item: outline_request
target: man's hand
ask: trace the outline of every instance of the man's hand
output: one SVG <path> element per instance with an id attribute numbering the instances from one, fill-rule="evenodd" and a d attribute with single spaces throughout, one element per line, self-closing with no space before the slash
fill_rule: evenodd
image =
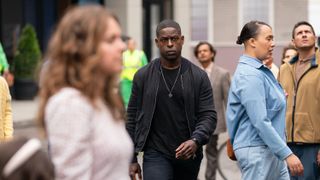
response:
<path id="1" fill-rule="evenodd" d="M 290 155 L 285 159 L 289 168 L 290 172 L 292 176 L 299 176 L 303 175 L 304 169 L 302 164 L 298 157 L 293 154 Z"/>
<path id="2" fill-rule="evenodd" d="M 195 155 L 195 153 L 198 147 L 197 147 L 196 143 L 192 140 L 188 140 L 184 142 L 176 149 L 176 158 L 179 159 L 186 160 Z"/>
<path id="3" fill-rule="evenodd" d="M 138 179 L 141 180 L 142 180 L 141 168 L 139 164 L 137 163 L 132 163 L 129 168 L 129 170 L 130 176 L 132 180 L 137 180 L 136 175 L 137 173 L 138 175 Z"/>

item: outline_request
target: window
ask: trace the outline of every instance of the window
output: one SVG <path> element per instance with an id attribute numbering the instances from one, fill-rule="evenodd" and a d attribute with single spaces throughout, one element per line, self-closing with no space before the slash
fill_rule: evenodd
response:
<path id="1" fill-rule="evenodd" d="M 194 41 L 208 40 L 208 0 L 192 0 L 191 8 L 192 10 L 191 21 L 192 25 L 191 36 L 191 40 Z"/>
<path id="2" fill-rule="evenodd" d="M 239 15 L 240 19 L 239 24 L 242 29 L 242 27 L 243 25 L 248 22 L 254 20 L 262 21 L 272 26 L 273 24 L 273 0 L 265 0 L 261 1 L 253 0 L 239 0 Z"/>
<path id="3" fill-rule="evenodd" d="M 319 10 L 320 6 L 320 2 L 317 0 L 309 0 L 308 9 L 309 13 L 307 14 L 309 15 L 308 19 L 312 26 L 314 27 L 316 35 L 320 35 L 319 26 L 320 28 L 320 21 L 319 23 L 320 14 Z M 318 43 L 320 43 L 319 40 L 318 38 Z"/>

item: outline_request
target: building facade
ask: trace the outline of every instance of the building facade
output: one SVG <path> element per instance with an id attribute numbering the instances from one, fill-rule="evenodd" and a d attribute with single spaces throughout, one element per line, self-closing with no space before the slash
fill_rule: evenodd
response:
<path id="1" fill-rule="evenodd" d="M 207 41 L 213 44 L 217 50 L 216 63 L 227 69 L 232 73 L 236 67 L 237 61 L 243 50 L 242 46 L 236 45 L 235 41 L 240 32 L 243 25 L 250 20 L 261 20 L 271 25 L 275 36 L 276 46 L 274 53 L 274 59 L 276 64 L 280 65 L 280 59 L 283 47 L 287 45 L 291 40 L 291 32 L 295 23 L 302 20 L 306 21 L 320 19 L 309 13 L 311 12 L 320 12 L 320 4 L 317 0 L 206 0 L 9 0 L 0 0 L 0 39 L 10 60 L 14 51 L 19 31 L 25 23 L 30 23 L 35 26 L 42 50 L 45 50 L 47 42 L 54 26 L 66 10 L 72 6 L 92 2 L 104 5 L 118 16 L 124 34 L 133 38 L 137 41 L 138 48 L 144 50 L 149 60 L 158 56 L 159 54 L 154 42 L 156 25 L 162 20 L 167 18 L 176 20 L 181 26 L 183 35 L 185 36 L 185 42 L 182 54 L 187 58 L 194 60 L 193 51 L 194 46 L 200 41 Z M 317 34 L 320 27 L 316 26 L 315 27 Z"/>
<path id="2" fill-rule="evenodd" d="M 166 0 L 162 1 L 158 0 L 122 0 L 118 1 L 112 0 L 105 0 L 105 4 L 110 8 L 114 9 L 117 14 L 123 21 L 125 33 L 135 38 L 146 52 L 150 60 L 159 55 L 154 43 L 156 24 L 161 20 L 167 18 L 172 18 L 178 22 L 181 26 L 182 32 L 185 36 L 185 42 L 183 52 L 183 56 L 188 58 L 194 60 L 193 51 L 194 46 L 200 41 L 208 41 L 214 45 L 217 50 L 216 63 L 227 69 L 231 72 L 235 70 L 239 57 L 243 51 L 242 46 L 236 45 L 235 41 L 245 23 L 252 20 L 258 20 L 266 22 L 272 26 L 276 44 L 274 52 L 274 60 L 277 65 L 280 65 L 281 59 L 282 49 L 291 42 L 291 32 L 293 27 L 296 22 L 303 20 L 309 21 L 310 17 L 309 10 L 311 6 L 309 3 L 315 0 L 222 0 Z M 121 4 L 122 11 L 118 10 L 120 6 L 108 6 L 113 1 Z M 137 12 L 142 14 L 137 16 Z M 127 14 L 123 13 L 125 10 Z"/>

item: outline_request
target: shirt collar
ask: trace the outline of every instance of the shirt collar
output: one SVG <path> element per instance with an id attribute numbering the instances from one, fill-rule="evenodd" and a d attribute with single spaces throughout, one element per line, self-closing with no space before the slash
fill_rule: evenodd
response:
<path id="1" fill-rule="evenodd" d="M 240 61 L 238 62 L 246 64 L 255 68 L 258 69 L 262 67 L 264 67 L 263 63 L 259 60 L 255 58 L 251 57 L 247 55 L 243 55 L 240 57 Z"/>
<path id="2" fill-rule="evenodd" d="M 202 65 L 200 66 L 202 70 L 207 71 L 205 72 L 210 73 L 212 69 L 213 65 L 213 62 L 210 62 L 210 63 L 205 69 Z"/>
<path id="3" fill-rule="evenodd" d="M 311 57 L 310 62 L 311 60 L 311 65 L 312 67 L 317 66 L 316 58 L 316 54 L 315 54 Z M 293 65 L 295 63 L 299 60 L 299 56 L 298 55 L 294 57 L 289 61 L 289 64 Z"/>

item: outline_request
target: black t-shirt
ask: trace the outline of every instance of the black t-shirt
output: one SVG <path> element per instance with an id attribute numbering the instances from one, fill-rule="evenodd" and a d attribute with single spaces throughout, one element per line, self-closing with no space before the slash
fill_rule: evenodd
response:
<path id="1" fill-rule="evenodd" d="M 171 70 L 166 69 L 162 68 L 164 77 L 170 91 L 177 77 L 177 72 L 179 75 L 175 85 L 172 91 L 172 97 L 169 97 L 169 92 L 165 84 L 163 77 L 160 77 L 159 87 L 157 97 L 156 107 L 152 122 L 151 129 L 147 141 L 146 148 L 150 148 L 154 149 L 171 157 L 175 157 L 175 149 L 179 147 L 180 144 L 190 138 L 190 134 L 188 128 L 188 121 L 187 123 L 185 108 L 183 96 L 183 91 L 181 81 L 181 73 L 179 73 L 179 68 Z"/>

